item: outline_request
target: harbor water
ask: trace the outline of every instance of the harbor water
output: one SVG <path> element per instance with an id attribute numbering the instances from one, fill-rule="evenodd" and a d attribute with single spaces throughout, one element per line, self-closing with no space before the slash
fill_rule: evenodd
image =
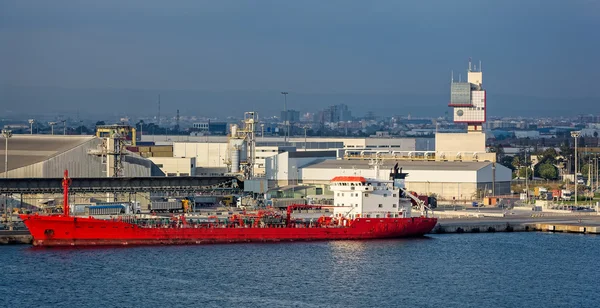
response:
<path id="1" fill-rule="evenodd" d="M 421 239 L 393 240 L 279 243 L 273 244 L 236 244 L 184 246 L 67 248 L 38 248 L 25 245 L 1 246 L 0 293 L 4 295 L 0 307 L 312 307 L 502 307 L 597 307 L 600 302 L 600 237 L 595 235 L 543 233 L 480 233 L 457 235 L 431 235 Z"/>

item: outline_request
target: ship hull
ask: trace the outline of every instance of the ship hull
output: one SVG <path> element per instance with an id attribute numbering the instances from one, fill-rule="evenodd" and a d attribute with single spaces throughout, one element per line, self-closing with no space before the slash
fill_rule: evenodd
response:
<path id="1" fill-rule="evenodd" d="M 33 244 L 37 246 L 82 246 L 105 245 L 177 245 L 252 242 L 312 241 L 335 240 L 355 240 L 397 238 L 421 236 L 431 231 L 437 223 L 437 219 L 421 217 L 411 218 L 362 218 L 352 221 L 350 225 L 346 227 L 333 226 L 325 227 L 268 227 L 264 228 L 254 227 L 199 226 L 187 225 L 176 227 L 141 227 L 135 224 L 121 221 L 74 217 L 54 216 L 22 215 L 21 217 L 33 236 Z"/>

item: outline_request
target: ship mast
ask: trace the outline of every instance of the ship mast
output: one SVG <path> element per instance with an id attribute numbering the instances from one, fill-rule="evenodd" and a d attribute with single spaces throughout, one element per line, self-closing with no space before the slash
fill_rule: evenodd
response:
<path id="1" fill-rule="evenodd" d="M 64 171 L 64 176 L 62 181 L 63 193 L 63 213 L 66 217 L 70 215 L 69 202 L 69 188 L 72 182 L 72 181 L 69 177 L 68 173 L 68 169 Z"/>
<path id="2" fill-rule="evenodd" d="M 382 165 L 382 161 L 379 158 L 377 154 L 376 154 L 374 159 L 371 159 L 369 163 L 369 165 L 373 167 L 375 174 L 375 179 L 379 180 L 379 174 L 380 166 Z"/>

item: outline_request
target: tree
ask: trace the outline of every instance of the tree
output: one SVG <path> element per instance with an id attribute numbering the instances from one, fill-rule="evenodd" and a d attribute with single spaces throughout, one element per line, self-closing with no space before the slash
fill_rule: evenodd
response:
<path id="1" fill-rule="evenodd" d="M 574 153 L 574 148 L 570 146 L 569 142 L 567 141 L 566 141 L 562 143 L 559 149 L 562 156 L 567 157 L 568 157 Z"/>
<path id="2" fill-rule="evenodd" d="M 552 180 L 556 179 L 558 175 L 557 168 L 553 165 L 549 163 L 544 163 L 538 166 L 538 175 L 542 178 L 548 180 Z"/>
<path id="3" fill-rule="evenodd" d="M 532 173 L 530 169 L 528 171 L 528 167 L 522 166 L 518 170 L 518 177 L 524 179 L 528 177 L 530 180 L 532 177 Z"/>
<path id="4" fill-rule="evenodd" d="M 82 125 L 78 126 L 79 127 L 74 128 L 74 132 L 77 134 L 84 134 L 86 135 L 95 133 L 93 131 L 93 130 L 88 129 L 86 126 Z"/>
<path id="5" fill-rule="evenodd" d="M 516 170 L 516 168 L 513 164 L 513 157 L 507 156 L 505 156 L 501 158 L 499 162 L 500 164 L 512 170 L 512 171 Z"/>
<path id="6" fill-rule="evenodd" d="M 587 164 L 587 163 L 582 166 L 581 166 L 579 170 L 582 176 L 587 177 L 588 175 L 589 170 L 590 172 L 590 164 Z"/>
<path id="7" fill-rule="evenodd" d="M 512 169 L 516 169 L 523 165 L 523 164 L 519 156 L 514 156 L 513 160 L 512 161 L 512 165 L 514 168 Z"/>
<path id="8" fill-rule="evenodd" d="M 504 156 L 505 152 L 503 147 L 501 144 L 497 144 L 499 145 L 493 146 L 490 149 L 491 152 L 496 153 L 497 157 L 497 159 L 501 159 Z"/>
<path id="9" fill-rule="evenodd" d="M 556 164 L 556 159 L 558 155 L 558 154 L 554 148 L 547 148 L 546 150 L 541 153 L 540 163 L 545 163 Z"/>

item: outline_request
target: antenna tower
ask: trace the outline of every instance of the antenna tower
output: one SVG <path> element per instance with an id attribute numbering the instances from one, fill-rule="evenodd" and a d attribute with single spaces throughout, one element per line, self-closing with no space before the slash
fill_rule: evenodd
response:
<path id="1" fill-rule="evenodd" d="M 157 125 L 160 126 L 160 119 L 161 113 L 160 106 L 161 100 L 160 102 L 161 97 L 160 99 L 160 93 L 158 96 L 158 112 L 157 121 Z"/>

